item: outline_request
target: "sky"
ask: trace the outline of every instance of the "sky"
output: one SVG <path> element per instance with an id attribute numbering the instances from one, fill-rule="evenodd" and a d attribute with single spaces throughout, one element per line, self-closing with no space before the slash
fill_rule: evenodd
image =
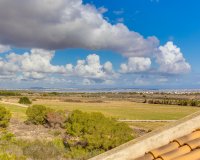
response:
<path id="1" fill-rule="evenodd" d="M 200 1 L 194 0 L 119 0 L 112 1 L 103 0 L 0 0 L 0 88 L 24 88 L 37 87 L 60 88 L 111 88 L 115 87 L 122 88 L 159 88 L 176 89 L 199 88 L 200 80 L 199 68 L 200 50 L 199 40 L 200 34 L 200 10 L 199 12 Z"/>

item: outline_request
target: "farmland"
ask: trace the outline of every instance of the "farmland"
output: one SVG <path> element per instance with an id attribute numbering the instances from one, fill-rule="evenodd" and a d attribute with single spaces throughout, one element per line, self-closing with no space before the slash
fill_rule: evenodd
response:
<path id="1" fill-rule="evenodd" d="M 39 96 L 35 93 L 28 96 L 33 100 L 31 105 L 42 105 L 58 110 L 68 110 L 66 111 L 80 110 L 86 112 L 102 112 L 105 116 L 125 120 L 177 120 L 193 113 L 199 111 L 200 107 L 182 106 L 175 105 L 153 104 L 143 103 L 136 101 L 132 100 L 137 100 L 143 98 L 140 94 L 136 94 L 132 97 L 127 99 L 122 97 L 119 101 L 118 95 L 113 95 L 109 94 L 109 98 L 96 98 L 97 94 L 91 94 L 88 96 L 84 97 L 77 94 L 70 94 L 63 96 L 54 95 L 50 94 L 51 96 L 45 96 L 41 94 L 43 96 Z M 14 117 L 23 120 L 26 118 L 25 112 L 27 108 L 14 105 L 13 104 L 18 103 L 19 97 L 2 97 L 2 100 L 12 103 L 10 104 L 6 104 L 0 103 L 5 106 L 12 112 Z M 152 130 L 157 128 L 166 124 L 165 122 L 161 123 L 147 123 L 140 122 L 142 123 L 134 123 L 130 124 L 141 128 L 150 129 Z M 124 96 L 127 97 L 129 96 Z"/>

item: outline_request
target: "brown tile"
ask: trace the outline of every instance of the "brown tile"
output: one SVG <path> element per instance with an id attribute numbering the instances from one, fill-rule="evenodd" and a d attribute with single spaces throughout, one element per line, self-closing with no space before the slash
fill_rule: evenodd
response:
<path id="1" fill-rule="evenodd" d="M 177 157 L 184 155 L 190 152 L 191 150 L 191 148 L 187 145 L 185 145 L 181 147 L 177 149 L 176 149 L 164 154 L 160 155 L 159 158 L 162 158 L 164 160 L 170 160 Z"/>
<path id="2" fill-rule="evenodd" d="M 174 141 L 174 142 L 178 142 L 181 146 L 185 143 L 192 140 L 199 138 L 200 138 L 200 130 L 196 131 L 188 135 L 178 138 L 175 140 Z"/>
<path id="3" fill-rule="evenodd" d="M 171 160 L 198 160 L 200 157 L 200 149 L 197 149 L 187 154 L 181 156 Z"/>
<path id="4" fill-rule="evenodd" d="M 149 154 L 146 154 L 142 157 L 135 159 L 136 160 L 154 160 L 154 158 L 152 154 L 148 153 Z"/>
<path id="5" fill-rule="evenodd" d="M 198 139 L 195 139 L 191 141 L 184 143 L 189 146 L 190 146 L 190 147 L 192 150 L 197 148 L 200 147 L 200 138 L 196 138 Z"/>
<path id="6" fill-rule="evenodd" d="M 153 150 L 148 153 L 151 153 L 154 157 L 155 158 L 159 157 L 158 156 L 171 151 L 177 149 L 179 146 L 180 145 L 176 142 L 172 142 L 168 144 Z"/>

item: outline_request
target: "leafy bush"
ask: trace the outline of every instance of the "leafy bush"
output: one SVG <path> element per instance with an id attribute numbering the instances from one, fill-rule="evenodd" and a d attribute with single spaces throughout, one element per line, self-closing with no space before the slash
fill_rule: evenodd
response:
<path id="1" fill-rule="evenodd" d="M 64 124 L 67 118 L 67 112 L 61 110 L 57 111 L 54 110 L 44 106 L 40 105 L 35 105 L 28 108 L 26 112 L 28 118 L 26 122 L 28 123 L 37 124 L 35 125 L 41 124 L 46 126 L 47 127 L 54 127 L 52 128 L 64 127 Z"/>
<path id="2" fill-rule="evenodd" d="M 28 97 L 21 97 L 19 101 L 20 104 L 31 104 L 33 102 L 30 101 Z"/>
<path id="3" fill-rule="evenodd" d="M 45 124 L 46 122 L 46 115 L 49 111 L 50 113 L 50 109 L 45 107 L 46 106 L 38 105 L 34 105 L 27 108 L 29 109 L 26 110 L 26 114 L 28 118 L 27 121 L 34 124 L 38 125 L 39 124 Z"/>
<path id="4" fill-rule="evenodd" d="M 5 107 L 1 106 L 0 107 L 0 127 L 5 128 L 8 126 L 11 116 L 10 110 L 9 112 Z"/>
<path id="5" fill-rule="evenodd" d="M 83 153 L 87 152 L 87 156 L 92 155 L 95 153 L 100 153 L 111 149 L 115 147 L 132 139 L 132 131 L 128 126 L 127 124 L 123 123 L 119 123 L 113 119 L 105 117 L 103 114 L 99 113 L 86 113 L 76 110 L 78 111 L 75 111 L 69 116 L 68 121 L 66 124 L 66 129 L 69 136 L 66 140 L 66 144 L 69 148 L 71 151 L 77 153 L 74 156 L 79 153 Z"/>
<path id="6" fill-rule="evenodd" d="M 6 131 L 3 131 L 1 132 L 0 141 L 10 141 L 14 139 L 14 134 L 9 132 L 5 130 Z"/>

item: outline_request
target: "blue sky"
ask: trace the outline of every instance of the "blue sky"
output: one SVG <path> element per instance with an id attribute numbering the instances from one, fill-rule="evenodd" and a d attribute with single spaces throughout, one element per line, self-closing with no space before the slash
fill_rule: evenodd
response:
<path id="1" fill-rule="evenodd" d="M 145 88 L 199 88 L 199 69 L 200 47 L 199 43 L 200 31 L 200 10 L 199 12 L 200 1 L 194 0 L 122 0 L 115 1 L 101 0 L 61 0 L 57 2 L 43 1 L 36 0 L 32 5 L 33 0 L 29 0 L 20 6 L 13 0 L 3 0 L 0 3 L 0 22 L 0 53 L 0 80 L 2 88 L 15 87 L 63 87 L 122 87 Z M 10 7 L 4 10 L 4 6 Z M 8 10 L 14 11 L 8 14 Z"/>

